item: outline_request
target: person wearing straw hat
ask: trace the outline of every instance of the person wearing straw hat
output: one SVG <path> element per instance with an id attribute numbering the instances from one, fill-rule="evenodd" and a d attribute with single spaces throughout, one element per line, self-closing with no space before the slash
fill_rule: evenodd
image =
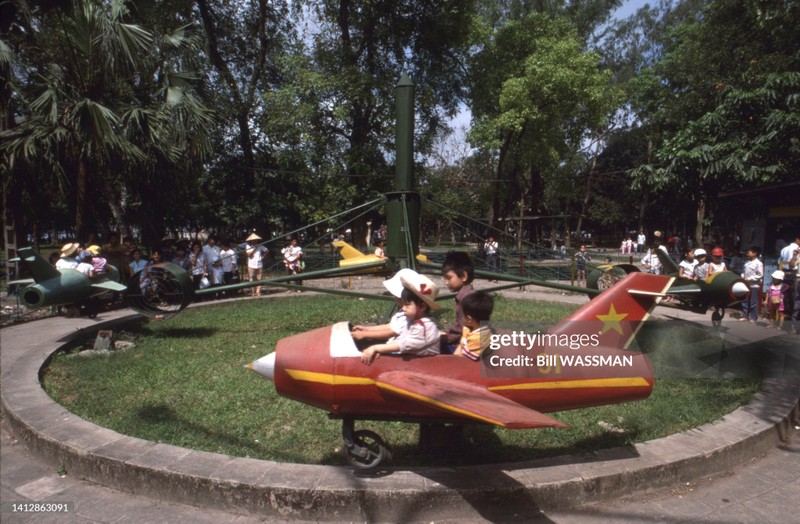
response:
<path id="1" fill-rule="evenodd" d="M 358 342 L 364 340 L 379 340 L 391 342 L 399 335 L 403 328 L 408 323 L 405 314 L 402 309 L 404 304 L 401 298 L 403 289 L 404 289 L 401 278 L 415 273 L 412 269 L 402 268 L 391 278 L 382 282 L 384 286 L 395 300 L 398 310 L 391 318 L 388 323 L 379 325 L 356 325 L 352 327 L 351 334 L 352 338 Z"/>
<path id="2" fill-rule="evenodd" d="M 429 315 L 441 307 L 435 302 L 439 292 L 438 288 L 430 278 L 413 271 L 403 274 L 400 278 L 403 288 L 401 295 L 406 322 L 397 337 L 390 342 L 372 345 L 363 351 L 361 360 L 364 364 L 369 365 L 382 354 L 399 353 L 420 356 L 432 356 L 440 353 L 440 337 L 438 328 Z"/>
<path id="3" fill-rule="evenodd" d="M 248 258 L 248 276 L 250 282 L 262 280 L 263 259 L 266 254 L 267 250 L 263 245 L 257 243 L 263 239 L 254 232 L 247 237 L 244 249 Z M 254 287 L 253 296 L 261 296 L 261 286 Z"/>
<path id="4" fill-rule="evenodd" d="M 70 269 L 78 269 L 79 263 L 80 263 L 75 256 L 80 252 L 80 245 L 77 243 L 69 243 L 62 246 L 60 257 L 55 266 L 57 270 Z"/>
<path id="5" fill-rule="evenodd" d="M 80 243 L 69 243 L 62 247 L 60 259 L 56 263 L 56 267 L 58 270 L 73 269 L 82 273 L 90 277 L 91 278 L 95 276 L 93 266 L 89 263 L 83 261 L 75 255 L 81 254 Z"/>

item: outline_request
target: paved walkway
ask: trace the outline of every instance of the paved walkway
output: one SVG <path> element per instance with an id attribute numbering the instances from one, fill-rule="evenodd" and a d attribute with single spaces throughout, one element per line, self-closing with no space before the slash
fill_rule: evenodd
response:
<path id="1" fill-rule="evenodd" d="M 547 511 L 519 515 L 519 522 L 552 522 L 561 524 L 608 523 L 666 523 L 689 522 L 742 524 L 789 523 L 798 521 L 798 501 L 800 497 L 800 438 L 796 429 L 787 443 L 750 463 L 713 478 L 694 483 L 686 483 L 645 495 L 562 511 Z M 0 500 L 3 505 L 0 520 L 4 523 L 189 523 L 198 524 L 276 522 L 280 521 L 166 502 L 121 492 L 57 473 L 57 465 L 45 463 L 35 458 L 3 428 L 0 437 Z M 70 513 L 35 513 L 13 512 L 12 504 L 36 502 L 70 503 Z M 470 515 L 467 504 L 458 518 L 446 518 L 434 522 L 507 522 L 508 516 L 494 520 L 491 515 Z"/>
<path id="2" fill-rule="evenodd" d="M 797 502 L 800 498 L 800 439 L 796 427 L 787 437 L 787 441 L 747 464 L 741 465 L 715 477 L 695 483 L 674 485 L 668 488 L 623 499 L 566 510 L 541 512 L 533 506 L 510 520 L 508 514 L 494 515 L 493 507 L 474 503 L 456 507 L 442 518 L 426 519 L 421 522 L 504 522 L 508 521 L 574 523 L 603 522 L 722 522 L 728 523 L 767 522 L 796 522 L 798 517 Z M 58 473 L 58 464 L 47 463 L 35 457 L 3 427 L 0 444 L 0 500 L 2 504 L 1 522 L 55 522 L 59 523 L 120 522 L 169 522 L 218 523 L 281 522 L 277 520 L 189 506 L 121 492 L 81 480 L 70 474 L 62 477 Z M 38 513 L 14 512 L 13 504 L 32 502 L 70 503 L 70 513 Z M 586 300 L 578 295 L 562 295 L 557 292 L 547 298 L 582 303 Z M 759 326 L 741 325 L 736 328 L 760 336 Z M 412 517 L 404 522 L 416 522 Z"/>

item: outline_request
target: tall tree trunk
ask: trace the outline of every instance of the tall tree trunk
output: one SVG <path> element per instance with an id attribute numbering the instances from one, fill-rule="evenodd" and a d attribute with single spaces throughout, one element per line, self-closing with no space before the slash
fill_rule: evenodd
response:
<path id="1" fill-rule="evenodd" d="M 588 173 L 587 177 L 585 194 L 581 204 L 581 208 L 576 225 L 577 239 L 577 243 L 581 244 L 582 240 L 581 233 L 583 225 L 582 225 L 591 194 L 591 184 L 594 164 Z"/>
<path id="2" fill-rule="evenodd" d="M 514 132 L 508 132 L 505 136 L 499 153 L 496 171 L 489 170 L 492 174 L 495 180 L 500 180 L 503 172 L 506 157 L 514 135 Z M 501 213 L 500 190 L 501 184 L 497 183 L 492 183 L 492 205 L 489 212 L 488 222 L 490 226 L 495 227 Z"/>
<path id="3" fill-rule="evenodd" d="M 86 222 L 86 212 L 87 200 L 86 195 L 88 171 L 87 162 L 85 158 L 81 157 L 78 161 L 76 179 L 76 198 L 75 221 L 75 225 L 78 237 L 78 241 L 84 239 L 87 233 L 88 225 Z"/>
<path id="4" fill-rule="evenodd" d="M 131 234 L 130 228 L 125 218 L 124 207 L 127 197 L 127 192 L 124 186 L 121 189 L 122 194 L 119 196 L 115 195 L 107 184 L 103 184 L 102 191 L 103 195 L 107 202 L 116 226 L 114 229 L 119 233 L 121 238 Z M 103 233 L 108 233 L 108 231 L 103 231 Z"/>
<path id="5" fill-rule="evenodd" d="M 695 237 L 695 247 L 704 247 L 703 240 L 703 230 L 706 214 L 706 209 L 707 203 L 705 198 L 701 198 L 698 203 L 696 212 L 697 222 L 694 235 Z"/>
<path id="6" fill-rule="evenodd" d="M 644 231 L 645 227 L 645 220 L 646 210 L 648 205 L 649 193 L 648 189 L 644 189 L 643 192 L 639 207 L 638 228 L 639 231 Z M 647 164 L 651 164 L 652 160 L 653 143 L 652 139 L 648 139 L 646 161 Z"/>
<path id="7" fill-rule="evenodd" d="M 648 205 L 649 193 L 647 190 L 644 190 L 641 198 L 639 206 L 638 227 L 638 231 L 644 231 L 645 227 L 644 226 L 646 211 Z"/>
<path id="8" fill-rule="evenodd" d="M 500 203 L 499 184 L 495 183 L 491 185 L 492 189 L 491 188 L 492 199 L 488 214 L 488 225 L 492 227 L 496 227 L 497 218 L 500 212 Z M 491 175 L 494 176 L 494 172 L 492 170 Z M 479 233 L 484 235 L 484 232 Z"/>
<path id="9" fill-rule="evenodd" d="M 208 41 L 208 55 L 211 62 L 230 91 L 232 96 L 236 119 L 239 130 L 238 141 L 242 151 L 247 177 L 254 177 L 254 158 L 250 125 L 250 114 L 253 103 L 253 95 L 257 84 L 266 62 L 266 35 L 261 32 L 256 42 L 259 47 L 259 57 L 245 92 L 243 93 L 220 50 L 214 18 L 207 0 L 198 0 L 197 4 Z M 259 16 L 263 25 L 266 15 L 266 5 L 265 0 L 261 0 L 259 6 Z"/>
<path id="10" fill-rule="evenodd" d="M 541 170 L 532 166 L 529 168 L 530 178 L 530 185 L 529 189 L 530 199 L 530 209 L 532 214 L 535 215 L 541 210 L 541 196 L 543 192 L 543 176 Z M 535 227 L 533 227 L 533 223 L 531 223 L 529 230 L 528 240 L 533 243 L 537 242 Z"/>
<path id="11" fill-rule="evenodd" d="M 587 210 L 591 197 L 591 193 L 593 177 L 595 173 L 598 155 L 597 151 L 599 148 L 603 139 L 603 134 L 597 131 L 597 140 L 595 149 L 595 153 L 592 157 L 591 163 L 587 174 L 585 191 L 577 224 L 576 229 L 579 240 L 578 244 L 582 243 L 582 238 L 580 237 L 583 225 L 583 220 L 586 215 Z"/>

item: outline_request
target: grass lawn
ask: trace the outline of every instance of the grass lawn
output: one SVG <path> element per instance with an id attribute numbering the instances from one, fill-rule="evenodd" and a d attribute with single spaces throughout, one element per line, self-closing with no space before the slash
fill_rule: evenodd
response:
<path id="1" fill-rule="evenodd" d="M 341 445 L 341 422 L 329 419 L 323 411 L 277 396 L 272 383 L 242 367 L 272 350 L 280 338 L 339 321 L 378 322 L 385 315 L 388 303 L 326 296 L 299 296 L 279 299 L 235 302 L 192 308 L 166 321 L 142 323 L 114 333 L 116 338 L 135 342 L 135 349 L 114 352 L 109 356 L 73 357 L 78 348 L 54 356 L 44 379 L 45 390 L 57 401 L 79 416 L 124 434 L 185 447 L 238 456 L 302 463 L 345 464 L 338 450 Z M 395 422 L 359 422 L 356 427 L 376 430 L 393 449 L 393 465 L 457 465 L 527 460 L 571 452 L 582 452 L 639 442 L 684 430 L 719 418 L 747 401 L 758 388 L 758 380 L 688 379 L 659 379 L 651 397 L 645 401 L 552 414 L 572 427 L 566 430 L 550 429 L 513 431 L 484 426 L 466 426 L 462 444 L 426 456 L 417 449 L 417 425 Z M 574 306 L 497 298 L 494 317 L 510 321 L 556 322 L 574 310 Z M 452 311 L 443 314 L 441 325 L 452 319 Z M 82 341 L 81 348 L 91 347 L 93 339 Z M 608 431 L 609 424 L 622 431 Z"/>

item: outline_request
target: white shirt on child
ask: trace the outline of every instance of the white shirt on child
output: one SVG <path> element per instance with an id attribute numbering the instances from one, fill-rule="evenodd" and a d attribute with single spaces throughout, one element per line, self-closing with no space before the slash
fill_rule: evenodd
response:
<path id="1" fill-rule="evenodd" d="M 56 269 L 60 270 L 67 269 L 77 269 L 79 264 L 77 260 L 71 257 L 62 257 L 57 260 L 55 265 Z"/>
<path id="2" fill-rule="evenodd" d="M 687 279 L 688 278 L 694 276 L 695 269 L 699 262 L 696 259 L 690 262 L 685 259 L 680 262 L 679 267 L 684 269 L 683 273 Z"/>
<path id="3" fill-rule="evenodd" d="M 403 312 L 399 311 L 390 319 L 389 324 L 390 329 L 396 334 L 392 337 L 388 341 L 393 341 L 401 332 L 408 324 L 407 318 Z"/>
<path id="4" fill-rule="evenodd" d="M 440 354 L 440 337 L 438 328 L 432 319 L 424 317 L 410 323 L 406 322 L 401 331 L 393 342 L 399 343 L 399 352 L 403 354 L 410 354 L 422 356 L 431 356 Z"/>

